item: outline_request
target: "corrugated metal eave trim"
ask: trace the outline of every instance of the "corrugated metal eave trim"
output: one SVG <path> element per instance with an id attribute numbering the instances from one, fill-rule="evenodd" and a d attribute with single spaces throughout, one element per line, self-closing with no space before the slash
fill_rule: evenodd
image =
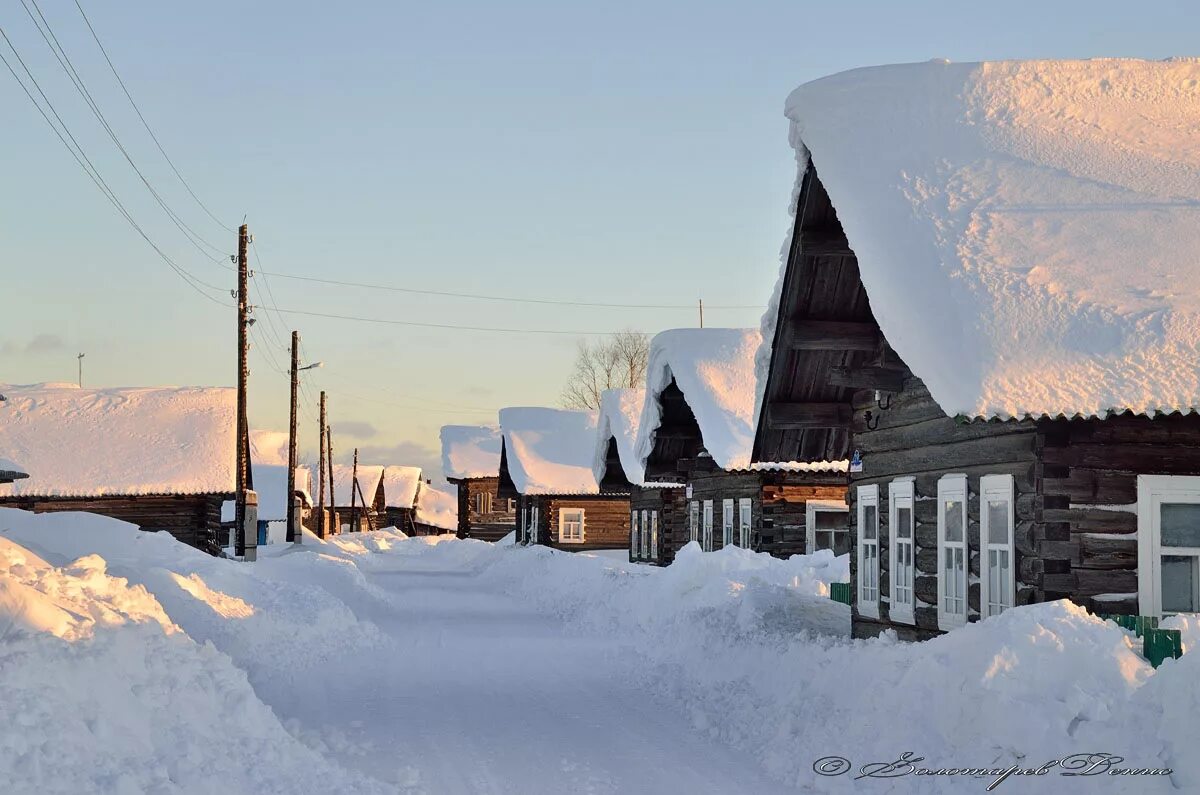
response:
<path id="1" fill-rule="evenodd" d="M 1133 417 L 1145 417 L 1151 419 L 1173 416 L 1185 416 L 1197 413 L 1197 408 L 1143 410 L 1125 409 L 1108 409 L 1103 412 L 1049 413 L 1049 412 L 1014 415 L 995 413 L 984 415 L 957 414 L 952 416 L 956 421 L 967 424 L 979 422 L 992 422 L 1001 423 L 1048 420 L 1057 420 L 1076 421 L 1097 419 L 1103 420 L 1126 415 Z"/>

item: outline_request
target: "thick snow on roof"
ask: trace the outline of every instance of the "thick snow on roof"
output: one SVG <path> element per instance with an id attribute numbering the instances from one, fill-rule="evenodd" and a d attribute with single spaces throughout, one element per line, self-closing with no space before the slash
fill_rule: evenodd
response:
<path id="1" fill-rule="evenodd" d="M 593 469 L 598 417 L 597 411 L 579 411 L 536 407 L 503 408 L 499 414 L 509 474 L 517 491 L 522 494 L 592 494 L 600 492 Z"/>
<path id="2" fill-rule="evenodd" d="M 448 530 L 457 530 L 458 522 L 458 513 L 457 490 L 449 491 L 422 483 L 419 490 L 414 518 L 415 522 Z"/>
<path id="3" fill-rule="evenodd" d="M 230 388 L 181 387 L 80 389 L 72 385 L 0 386 L 8 401 L 0 404 L 0 454 L 20 461 L 31 477 L 0 487 L 0 495 L 74 497 L 120 495 L 231 493 L 235 487 L 235 446 L 236 392 Z"/>
<path id="4" fill-rule="evenodd" d="M 494 426 L 476 426 L 448 425 L 441 428 L 440 435 L 442 446 L 443 475 L 447 478 L 460 479 L 482 477 L 494 477 L 499 473 L 501 446 L 500 428 Z"/>
<path id="5" fill-rule="evenodd" d="M 422 471 L 419 467 L 405 466 L 387 466 L 383 472 L 383 478 L 385 501 L 387 507 L 396 508 L 412 508 L 417 495 L 421 480 Z"/>
<path id="6" fill-rule="evenodd" d="M 1200 407 L 1200 59 L 1149 61 L 1108 59 L 1072 62 L 925 63 L 854 70 L 805 84 L 790 94 L 786 107 L 802 171 L 810 155 L 858 259 L 871 304 L 885 335 L 947 413 L 980 416 L 1094 415 L 1116 408 L 1148 413 Z"/>
<path id="7" fill-rule="evenodd" d="M 705 448 L 721 469 L 743 469 L 749 467 L 754 434 L 753 420 L 755 393 L 754 357 L 762 339 L 758 329 L 689 328 L 663 331 L 652 339 L 647 372 L 647 389 L 637 437 L 637 456 L 643 468 L 652 450 L 654 437 L 661 420 L 660 395 L 674 378 L 696 418 Z"/>
<path id="8" fill-rule="evenodd" d="M 372 503 L 383 476 L 384 466 L 358 464 L 357 475 L 362 497 L 355 492 L 355 504 L 361 506 L 364 496 L 368 505 Z M 333 468 L 334 507 L 350 507 L 351 499 L 354 469 L 350 464 L 335 464 Z M 328 506 L 329 494 L 327 490 L 326 497 Z M 315 473 L 313 483 L 317 482 Z"/>
<path id="9" fill-rule="evenodd" d="M 251 429 L 250 435 L 251 461 L 256 464 L 270 464 L 286 466 L 288 461 L 289 434 L 285 431 L 263 430 L 255 430 Z"/>
<path id="10" fill-rule="evenodd" d="M 255 463 L 252 467 L 253 486 L 258 498 L 258 519 L 265 521 L 286 521 L 288 508 L 287 489 L 287 465 L 263 464 Z M 312 504 L 310 484 L 311 471 L 302 467 L 297 467 L 295 477 L 296 489 L 305 493 L 307 501 Z M 222 521 L 233 521 L 235 517 L 235 508 L 233 500 L 227 500 L 222 505 Z"/>
<path id="11" fill-rule="evenodd" d="M 615 438 L 622 469 L 630 484 L 641 485 L 644 481 L 644 468 L 636 453 L 637 433 L 645 399 L 645 389 L 610 389 L 602 392 L 596 439 L 596 455 L 594 470 L 597 480 L 603 479 L 609 440 Z"/>

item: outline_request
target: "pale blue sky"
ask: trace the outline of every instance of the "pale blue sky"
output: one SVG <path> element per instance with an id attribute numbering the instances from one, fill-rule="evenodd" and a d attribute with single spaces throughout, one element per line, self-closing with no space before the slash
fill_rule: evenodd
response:
<path id="1" fill-rule="evenodd" d="M 299 2 L 85 3 L 93 24 L 169 153 L 200 196 L 227 225 L 247 216 L 266 270 L 421 288 L 603 302 L 762 305 L 774 283 L 794 169 L 781 107 L 788 92 L 801 82 L 855 66 L 920 60 L 1114 56 L 1163 57 L 1196 53 L 1200 22 L 1189 4 L 1108 2 L 950 2 L 328 3 Z M 5 71 L 0 71 L 3 135 L 0 201 L 0 383 L 75 379 L 75 352 L 86 351 L 85 382 L 95 385 L 232 384 L 235 324 L 232 312 L 200 298 L 167 269 L 88 182 Z M 436 330 L 291 316 L 272 318 L 280 335 L 299 327 L 310 355 L 328 366 L 306 377 L 312 390 L 327 388 L 339 452 L 358 444 L 378 463 L 431 463 L 442 423 L 491 421 L 501 405 L 554 404 L 574 353 L 575 337 Z M 426 322 L 582 331 L 636 328 L 649 332 L 696 322 L 694 313 L 495 304 L 320 286 L 276 278 L 269 282 L 278 307 Z M 2 25 L 80 142 L 138 220 L 169 254 L 206 281 L 232 287 L 232 273 L 199 256 L 152 201 L 81 101 L 16 2 L 0 6 Z M 72 1 L 41 0 L 43 13 L 135 160 L 188 224 L 228 252 L 235 242 L 191 201 L 154 149 L 106 68 Z M 265 356 L 287 363 L 261 311 L 250 400 L 254 426 L 286 428 L 286 382 Z M 757 325 L 759 309 L 708 310 L 708 325 Z M 315 422 L 305 418 L 305 448 L 315 448 Z"/>

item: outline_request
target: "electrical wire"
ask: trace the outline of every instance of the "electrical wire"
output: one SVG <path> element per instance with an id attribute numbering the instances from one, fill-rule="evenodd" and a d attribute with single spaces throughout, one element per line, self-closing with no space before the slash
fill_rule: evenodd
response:
<path id="1" fill-rule="evenodd" d="M 204 292 L 201 286 L 224 293 L 224 289 L 206 283 L 174 261 L 152 240 L 124 206 L 77 141 L 1 26 L 0 34 L 30 82 L 47 107 L 43 108 L 7 58 L 0 51 L 0 59 L 38 112 L 75 161 L 98 189 L 138 234 L 181 279 L 205 299 L 226 307 L 231 306 Z M 50 114 L 57 120 L 58 125 L 51 119 Z"/>
<path id="2" fill-rule="evenodd" d="M 431 290 L 304 276 L 279 272 L 262 272 L 266 275 L 287 279 L 339 286 L 388 291 L 421 295 L 458 298 L 475 300 L 561 306 L 619 309 L 643 309 L 696 311 L 697 304 L 673 304 L 669 305 L 657 304 L 627 304 L 528 298 Z M 762 305 L 709 305 L 705 309 L 763 309 Z"/>
<path id="3" fill-rule="evenodd" d="M 581 331 L 546 329 L 530 329 L 495 327 L 485 327 L 431 323 L 380 318 L 374 318 L 283 308 L 274 310 L 280 313 L 378 324 L 395 325 L 411 327 L 431 328 L 498 333 L 539 334 L 575 336 L 610 336 L 624 332 L 602 331 Z"/>
<path id="4" fill-rule="evenodd" d="M 79 1 L 75 0 L 75 4 L 78 9 L 109 67 L 145 129 L 155 144 L 158 150 L 189 194 L 196 203 L 214 222 L 227 231 L 232 233 L 237 232 L 234 228 L 222 223 L 200 199 L 168 155 L 137 104 L 134 100 L 125 83 L 108 54 L 93 26 Z"/>

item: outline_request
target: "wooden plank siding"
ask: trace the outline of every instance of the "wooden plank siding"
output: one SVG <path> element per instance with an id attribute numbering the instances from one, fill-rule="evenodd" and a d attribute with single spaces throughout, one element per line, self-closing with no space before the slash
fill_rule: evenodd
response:
<path id="1" fill-rule="evenodd" d="M 630 499 L 630 512 L 645 510 L 658 512 L 658 555 L 648 558 L 635 557 L 631 552 L 630 559 L 662 566 L 672 563 L 676 553 L 688 540 L 687 507 L 683 487 L 636 487 L 631 488 Z"/>
<path id="2" fill-rule="evenodd" d="M 516 529 L 516 500 L 502 499 L 498 496 L 499 484 L 499 476 L 494 477 L 450 480 L 457 486 L 458 498 L 458 537 L 497 542 Z M 483 515 L 476 510 L 476 496 L 482 493 L 491 494 L 492 511 Z"/>
<path id="3" fill-rule="evenodd" d="M 235 498 L 232 492 L 228 494 L 120 496 L 111 496 L 84 498 L 46 498 L 11 496 L 0 497 L 0 506 L 28 510 L 37 513 L 76 511 L 98 514 L 131 523 L 146 531 L 167 531 L 179 541 L 212 554 L 217 554 L 220 548 L 221 508 L 223 502 Z"/>
<path id="4" fill-rule="evenodd" d="M 630 542 L 630 497 L 626 494 L 615 495 L 602 494 L 598 495 L 523 495 L 518 500 L 518 514 L 522 508 L 527 512 L 536 506 L 539 516 L 539 544 L 566 551 L 583 551 L 607 549 L 629 550 Z M 584 541 L 580 543 L 560 543 L 558 523 L 560 509 L 582 508 L 584 512 Z M 525 528 L 519 528 L 518 542 L 527 542 Z"/>

